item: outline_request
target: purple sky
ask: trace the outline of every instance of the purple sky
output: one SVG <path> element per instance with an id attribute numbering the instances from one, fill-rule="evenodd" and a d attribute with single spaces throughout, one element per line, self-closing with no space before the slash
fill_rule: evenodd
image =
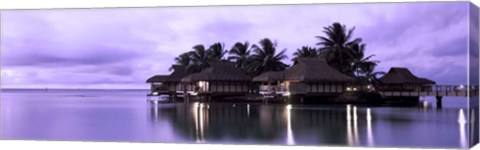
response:
<path id="1" fill-rule="evenodd" d="M 228 49 L 236 42 L 248 41 L 253 44 L 266 37 L 276 40 L 280 49 L 286 48 L 290 58 L 283 62 L 290 64 L 291 54 L 303 45 L 314 46 L 317 41 L 315 36 L 322 35 L 323 27 L 338 21 L 350 27 L 356 26 L 354 37 L 361 37 L 367 45 L 367 54 L 376 54 L 375 59 L 382 61 L 376 70 L 387 71 L 391 67 L 408 67 L 416 75 L 432 79 L 441 84 L 457 84 L 466 83 L 468 28 L 468 2 L 429 2 L 427 3 L 390 3 L 299 5 L 196 7 L 127 8 L 111 9 L 19 10 L 1 11 L 1 83 L 4 88 L 27 88 L 31 87 L 74 88 L 148 88 L 145 79 L 156 74 L 167 74 L 175 56 L 190 50 L 196 44 L 210 45 L 216 42 L 224 42 Z"/>

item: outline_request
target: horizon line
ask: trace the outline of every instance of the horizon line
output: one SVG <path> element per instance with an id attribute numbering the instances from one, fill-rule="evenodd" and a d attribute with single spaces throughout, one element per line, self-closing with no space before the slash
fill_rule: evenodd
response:
<path id="1" fill-rule="evenodd" d="M 46 87 L 48 88 L 0 88 L 0 90 L 151 90 L 148 88 L 143 88 L 145 89 L 137 88 L 50 88 Z"/>

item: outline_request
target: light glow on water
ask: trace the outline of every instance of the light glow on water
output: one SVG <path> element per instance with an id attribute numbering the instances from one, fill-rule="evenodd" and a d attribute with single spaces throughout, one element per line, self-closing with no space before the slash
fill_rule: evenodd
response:
<path id="1" fill-rule="evenodd" d="M 199 105 L 201 106 L 200 107 L 198 111 L 199 111 L 200 131 L 200 140 L 198 140 L 202 143 L 204 142 L 204 138 L 205 126 L 205 116 L 204 107 L 203 103 Z"/>
<path id="2" fill-rule="evenodd" d="M 351 110 L 350 105 L 347 105 L 346 109 L 347 127 L 347 135 L 348 145 L 350 146 L 354 146 L 354 142 L 352 129 L 351 120 Z"/>
<path id="3" fill-rule="evenodd" d="M 357 120 L 357 108 L 355 105 L 353 108 L 353 120 Z"/>
<path id="4" fill-rule="evenodd" d="M 287 105 L 286 107 L 287 113 L 287 144 L 290 145 L 295 145 L 295 140 L 293 134 L 291 123 L 291 110 L 292 106 L 291 105 Z"/>
<path id="5" fill-rule="evenodd" d="M 458 123 L 461 124 L 465 124 L 466 122 L 465 115 L 463 109 L 460 109 L 459 112 L 458 119 Z"/>
<path id="6" fill-rule="evenodd" d="M 247 117 L 250 118 L 250 106 L 251 105 L 247 104 Z"/>
<path id="7" fill-rule="evenodd" d="M 461 109 L 459 110 L 458 121 L 459 125 L 460 139 L 460 145 L 463 149 L 464 148 L 468 147 L 466 136 L 465 126 L 466 122 L 466 121 L 463 109 Z"/>
<path id="8" fill-rule="evenodd" d="M 158 104 L 156 103 L 155 102 L 153 106 L 154 114 L 154 120 L 158 120 L 157 119 L 159 115 L 158 112 L 159 114 L 158 109 Z"/>
<path id="9" fill-rule="evenodd" d="M 347 121 L 351 120 L 350 110 L 351 111 L 350 105 L 347 105 L 346 108 L 346 112 L 347 116 L 346 117 Z"/>
<path id="10" fill-rule="evenodd" d="M 366 119 L 369 123 L 371 120 L 371 109 L 369 108 L 367 108 L 367 114 Z"/>
<path id="11" fill-rule="evenodd" d="M 145 142 L 178 143 L 196 143 L 241 144 L 262 144 L 317 145 L 403 147 L 468 148 L 469 138 L 468 125 L 476 119 L 472 112 L 460 107 L 461 99 L 444 98 L 444 106 L 440 111 L 433 109 L 425 109 L 418 112 L 416 108 L 392 107 L 368 107 L 349 105 L 338 106 L 328 105 L 295 105 L 287 105 L 243 104 L 235 103 L 239 107 L 232 107 L 233 103 L 161 103 L 155 104 L 145 101 L 145 91 L 132 92 L 118 91 L 57 91 L 49 89 L 48 93 L 43 91 L 25 92 L 14 91 L 9 93 L 2 93 L 1 118 L 1 139 L 43 140 L 94 141 Z M 407 125 L 409 130 L 404 130 Z M 293 130 L 295 124 L 295 134 Z"/>
<path id="12" fill-rule="evenodd" d="M 371 120 L 372 122 L 371 112 L 370 108 L 367 108 L 367 114 L 366 118 L 367 122 L 367 134 L 368 146 L 374 146 L 374 141 L 372 128 L 372 124 Z"/>
<path id="13" fill-rule="evenodd" d="M 350 105 L 347 105 L 346 111 L 347 115 L 347 131 L 348 145 L 353 146 L 358 145 L 359 143 L 358 128 L 358 124 L 357 107 L 355 106 L 353 106 L 353 112 Z M 353 119 L 351 115 L 351 114 L 353 114 Z M 353 120 L 353 124 L 352 126 L 352 122 Z"/>
<path id="14" fill-rule="evenodd" d="M 290 104 L 285 107 L 289 110 L 293 108 L 292 107 L 291 104 Z"/>
<path id="15" fill-rule="evenodd" d="M 204 143 L 204 133 L 205 127 L 204 129 L 205 123 L 204 104 L 202 103 L 195 102 L 193 105 L 193 113 L 195 125 L 196 143 Z"/>
<path id="16" fill-rule="evenodd" d="M 423 104 L 423 108 L 426 109 L 428 108 L 428 101 L 425 100 L 421 103 Z"/>
<path id="17" fill-rule="evenodd" d="M 199 102 L 194 102 L 193 105 L 192 109 L 196 110 L 197 109 L 198 109 Z"/>
<path id="18" fill-rule="evenodd" d="M 195 135 L 196 139 L 195 137 L 197 143 L 199 143 L 200 142 L 199 131 L 198 113 L 198 102 L 194 102 L 196 103 L 193 103 L 192 111 L 194 119 L 195 127 Z"/>
<path id="19" fill-rule="evenodd" d="M 357 110 L 357 108 L 355 105 L 353 108 L 353 115 L 354 113 L 353 118 L 354 118 L 353 121 L 354 122 L 353 125 L 354 125 L 353 129 L 354 133 L 353 131 L 354 137 L 354 144 L 357 145 L 359 144 L 358 128 Z"/>

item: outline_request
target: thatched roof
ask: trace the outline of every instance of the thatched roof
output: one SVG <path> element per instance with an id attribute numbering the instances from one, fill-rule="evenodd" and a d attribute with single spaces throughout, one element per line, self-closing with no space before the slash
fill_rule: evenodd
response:
<path id="1" fill-rule="evenodd" d="M 186 67 L 182 65 L 173 65 L 172 67 L 174 70 L 170 75 L 168 79 L 166 80 L 169 82 L 181 82 L 181 79 L 187 76 L 188 74 L 186 70 Z"/>
<path id="2" fill-rule="evenodd" d="M 207 68 L 201 71 L 202 72 L 195 73 L 183 78 L 181 81 L 184 82 L 209 81 L 248 81 L 246 82 L 251 81 L 251 78 L 242 71 L 239 69 L 235 67 L 235 63 L 229 62 L 209 62 L 210 67 Z"/>
<path id="3" fill-rule="evenodd" d="M 167 80 L 168 76 L 169 75 L 156 75 L 154 76 L 153 76 L 149 78 L 148 78 L 146 82 L 148 83 L 157 82 L 165 82 Z"/>
<path id="4" fill-rule="evenodd" d="M 185 68 L 187 67 L 180 65 L 172 65 L 172 67 L 174 71 L 169 75 L 156 75 L 151 77 L 146 81 L 147 83 L 158 82 L 180 82 L 182 78 L 188 75 Z"/>
<path id="5" fill-rule="evenodd" d="M 253 78 L 253 81 L 256 82 L 262 82 L 279 81 L 285 81 L 283 80 L 285 79 L 284 72 L 279 72 L 269 71 L 271 72 L 266 72 L 259 75 Z"/>
<path id="6" fill-rule="evenodd" d="M 355 80 L 353 78 L 341 73 L 335 69 L 329 66 L 326 61 L 322 58 L 297 58 L 293 66 L 284 71 L 285 76 L 285 80 L 294 80 L 304 82 L 351 82 Z"/>
<path id="7" fill-rule="evenodd" d="M 383 84 L 435 84 L 435 82 L 431 80 L 423 78 L 420 78 L 414 75 L 406 68 L 392 67 L 387 74 L 380 78 L 379 81 Z"/>

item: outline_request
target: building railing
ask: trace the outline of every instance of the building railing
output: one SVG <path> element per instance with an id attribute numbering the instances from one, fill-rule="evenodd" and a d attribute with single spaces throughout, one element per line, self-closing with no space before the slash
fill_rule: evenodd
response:
<path id="1" fill-rule="evenodd" d="M 354 93 L 362 91 L 375 91 L 385 96 L 479 96 L 479 85 L 414 85 L 410 84 L 400 85 L 380 85 L 375 87 L 371 85 L 363 86 L 347 84 L 337 84 L 329 83 L 315 84 L 293 83 L 288 85 L 259 85 L 259 94 L 264 95 L 282 95 L 287 96 L 291 94 L 331 94 Z M 203 92 L 200 88 L 195 89 L 197 85 L 193 84 L 187 84 L 185 85 L 175 85 L 171 86 L 163 85 L 152 85 L 151 95 L 156 95 L 162 93 L 170 92 L 183 93 L 185 88 L 187 92 Z M 231 83 L 225 84 L 227 83 L 208 84 L 210 90 L 217 92 L 245 91 L 249 91 L 253 88 L 244 83 L 240 84 Z"/>
<path id="2" fill-rule="evenodd" d="M 384 95 L 391 96 L 478 96 L 479 92 L 479 86 L 477 85 L 465 86 L 467 85 L 429 85 L 431 86 L 426 85 L 408 86 L 407 87 L 397 86 L 383 85 L 378 87 L 378 92 Z"/>

